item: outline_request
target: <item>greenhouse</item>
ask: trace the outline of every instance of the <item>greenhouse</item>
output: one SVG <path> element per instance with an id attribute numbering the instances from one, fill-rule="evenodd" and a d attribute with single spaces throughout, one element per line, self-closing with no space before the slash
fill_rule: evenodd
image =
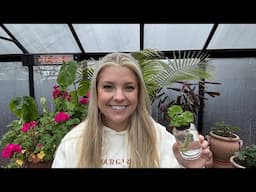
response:
<path id="1" fill-rule="evenodd" d="M 180 105 L 183 109 L 192 113 L 195 127 L 208 143 L 213 159 L 206 167 L 213 168 L 234 168 L 230 160 L 231 155 L 238 155 L 241 149 L 252 147 L 256 144 L 256 88 L 255 84 L 256 78 L 256 24 L 228 24 L 206 23 L 199 24 L 189 23 L 131 23 L 114 23 L 102 24 L 98 23 L 40 24 L 29 24 L 1 23 L 0 28 L 0 83 L 1 87 L 0 106 L 2 113 L 0 120 L 0 144 L 1 148 L 0 167 L 33 167 L 24 163 L 37 159 L 39 163 L 45 160 L 51 163 L 62 138 L 74 127 L 82 122 L 92 112 L 88 109 L 89 103 L 96 98 L 89 90 L 94 78 L 94 73 L 102 58 L 111 53 L 126 53 L 134 58 L 140 66 L 150 103 L 150 114 L 156 122 L 164 127 L 169 134 L 175 135 L 176 126 L 170 126 L 175 117 L 169 117 L 168 110 L 172 105 Z M 150 140 L 146 139 L 141 141 L 134 140 L 134 148 L 130 149 L 131 157 L 141 159 L 145 151 L 150 150 L 146 147 L 135 148 L 138 144 L 147 145 Z M 121 107 L 111 103 L 116 118 L 125 114 L 128 101 L 124 101 Z M 103 165 L 115 167 L 124 162 L 129 163 L 121 157 L 115 160 L 106 158 L 102 160 Z M 58 129 L 63 131 L 56 131 L 49 134 L 39 142 L 33 140 L 33 136 L 39 136 L 49 129 Z M 141 163 L 131 160 L 130 167 L 151 167 L 150 162 Z M 53 123 L 48 117 L 53 117 L 58 111 L 60 119 Z M 223 140 L 230 140 L 231 144 L 222 143 L 221 136 L 227 137 Z M 231 151 L 225 152 L 219 145 L 227 146 Z M 121 80 L 115 84 L 111 83 L 111 91 L 117 84 L 121 84 Z M 140 115 L 137 108 L 134 114 L 130 114 L 132 119 L 135 114 Z M 137 86 L 125 88 L 131 92 Z M 99 75 L 96 82 L 100 84 L 100 80 L 103 75 Z M 99 164 L 87 163 L 95 168 Z M 169 167 L 168 163 L 163 165 L 159 167 Z M 32 142 L 36 149 L 29 147 Z M 98 93 L 101 88 L 96 83 Z M 141 102 L 138 98 L 138 106 L 142 106 Z M 128 135 L 135 133 L 130 129 Z M 107 90 L 111 92 L 108 83 Z M 43 126 L 49 126 L 46 131 Z M 137 130 L 137 134 L 144 133 Z M 102 71 L 108 70 L 106 66 Z M 16 150 L 13 154 L 10 150 Z M 14 144 L 7 148 L 10 143 Z"/>

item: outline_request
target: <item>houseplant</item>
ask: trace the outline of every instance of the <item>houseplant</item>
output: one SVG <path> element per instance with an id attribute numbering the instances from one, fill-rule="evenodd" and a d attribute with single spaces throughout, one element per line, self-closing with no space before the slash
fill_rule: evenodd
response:
<path id="1" fill-rule="evenodd" d="M 169 116 L 171 120 L 170 122 L 170 126 L 173 126 L 173 135 L 174 135 L 179 146 L 179 149 L 183 158 L 188 159 L 195 159 L 199 157 L 202 151 L 202 150 L 197 130 L 194 124 L 193 125 L 194 119 L 194 117 L 192 112 L 188 111 L 184 111 L 180 105 L 172 105 L 172 106 L 168 108 L 168 116 Z"/>
<path id="2" fill-rule="evenodd" d="M 230 157 L 230 161 L 233 167 L 236 168 L 256 168 L 256 145 L 254 144 L 252 144 L 241 148 L 240 151 L 236 152 L 235 153 L 234 155 Z"/>
<path id="3" fill-rule="evenodd" d="M 212 77 L 213 67 L 208 64 L 208 56 L 205 52 L 197 53 L 190 51 L 179 51 L 173 52 L 172 58 L 165 56 L 164 53 L 156 50 L 146 49 L 137 52 L 133 52 L 132 55 L 138 60 L 143 72 L 145 83 L 153 106 L 157 108 L 156 113 L 153 113 L 154 118 L 156 119 L 168 129 L 169 119 L 167 114 L 167 110 L 172 104 L 181 105 L 183 109 L 193 112 L 196 121 L 198 119 L 197 115 L 200 107 L 204 104 L 201 100 L 206 100 L 205 94 L 215 97 L 220 94 L 218 92 L 208 91 L 207 90 L 206 84 L 220 84 L 214 82 L 204 81 Z M 200 87 L 204 87 L 203 94 L 199 91 Z M 194 80 L 193 83 L 189 82 L 190 80 Z M 176 88 L 177 84 L 180 88 Z"/>
<path id="4" fill-rule="evenodd" d="M 142 70 L 145 83 L 152 103 L 159 98 L 162 91 L 164 87 L 167 87 L 179 81 L 192 80 L 211 79 L 211 72 L 213 68 L 207 63 L 208 55 L 204 53 L 195 54 L 194 52 L 190 51 L 186 51 L 182 53 L 181 51 L 173 52 L 173 60 L 165 56 L 164 57 L 164 53 L 153 49 L 145 49 L 140 51 L 131 53 L 134 58 L 138 60 L 139 65 L 140 65 Z"/>
<path id="5" fill-rule="evenodd" d="M 213 126 L 211 128 L 211 132 L 217 135 L 225 137 L 230 137 L 234 138 L 237 137 L 235 133 L 236 132 L 240 130 L 240 127 L 238 126 L 231 125 L 226 123 L 223 121 L 219 122 L 215 122 Z"/>
<path id="6" fill-rule="evenodd" d="M 40 97 L 40 105 L 43 113 L 39 114 L 39 110 L 37 107 L 35 99 L 29 96 L 25 96 L 12 98 L 9 105 L 10 111 L 14 113 L 17 117 L 17 119 L 13 121 L 8 125 L 9 129 L 2 137 L 0 141 L 0 146 L 2 150 L 2 157 L 11 159 L 6 167 L 32 167 L 33 164 L 39 164 L 47 162 L 47 167 L 50 167 L 55 151 L 61 140 L 67 132 L 80 122 L 86 117 L 87 113 L 89 98 L 88 90 L 89 88 L 89 80 L 85 78 L 79 79 L 77 75 L 78 69 L 78 63 L 73 61 L 65 63 L 61 66 L 57 79 L 57 85 L 54 86 L 52 94 L 53 98 L 53 102 L 55 107 L 53 111 L 49 111 L 46 97 Z M 74 88 L 70 88 L 71 84 Z"/>
<path id="7" fill-rule="evenodd" d="M 242 146 L 242 141 L 239 136 L 235 133 L 240 130 L 240 126 L 236 126 L 223 122 L 225 121 L 220 121 L 222 122 L 216 122 L 211 128 L 210 132 L 208 136 L 208 140 L 210 145 L 210 150 L 212 151 L 213 155 L 213 167 L 220 168 L 232 167 L 231 166 L 230 162 L 230 158 L 235 152 L 239 151 Z"/>
<path id="8" fill-rule="evenodd" d="M 189 127 L 191 122 L 192 124 L 194 121 L 194 117 L 192 112 L 188 111 L 183 111 L 182 107 L 179 105 L 171 105 L 173 106 L 169 107 L 167 112 L 169 117 L 171 118 L 170 125 L 175 127 L 178 128 L 185 127 Z"/>
<path id="9" fill-rule="evenodd" d="M 178 81 L 172 87 L 168 86 L 166 90 L 160 94 L 159 93 L 158 108 L 159 108 L 158 113 L 159 116 L 162 116 L 162 123 L 165 124 L 167 123 L 165 122 L 169 122 L 169 118 L 167 114 L 167 109 L 172 105 L 181 105 L 184 109 L 189 111 L 193 113 L 195 120 L 198 120 L 198 115 L 201 105 L 205 105 L 202 101 L 209 99 L 204 95 L 208 95 L 212 97 L 218 96 L 221 94 L 218 92 L 212 91 L 208 91 L 206 85 L 204 90 L 203 95 L 199 94 L 198 88 L 202 83 L 202 81 L 196 82 L 182 81 Z M 204 81 L 204 84 L 219 84 L 221 83 L 214 82 Z"/>

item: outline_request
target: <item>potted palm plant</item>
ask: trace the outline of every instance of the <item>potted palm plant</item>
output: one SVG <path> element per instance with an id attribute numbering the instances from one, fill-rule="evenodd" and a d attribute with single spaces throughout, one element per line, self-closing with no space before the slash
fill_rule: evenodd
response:
<path id="1" fill-rule="evenodd" d="M 216 122 L 211 128 L 211 130 L 208 137 L 208 140 L 210 144 L 210 150 L 212 151 L 213 155 L 213 167 L 220 168 L 227 168 L 231 167 L 230 158 L 235 152 L 239 151 L 242 146 L 242 141 L 239 136 L 235 133 L 240 130 L 240 127 L 238 126 L 231 125 L 222 121 L 220 122 Z"/>

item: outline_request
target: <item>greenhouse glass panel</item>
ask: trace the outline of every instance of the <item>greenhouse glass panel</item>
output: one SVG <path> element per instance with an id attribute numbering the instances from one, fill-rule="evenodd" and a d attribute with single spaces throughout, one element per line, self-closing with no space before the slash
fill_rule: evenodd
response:
<path id="1" fill-rule="evenodd" d="M 77 45 L 67 24 L 5 24 L 6 28 L 8 28 L 22 45 L 31 53 L 61 53 L 65 52 L 69 53 L 76 52 L 80 52 L 79 48 Z"/>
<path id="2" fill-rule="evenodd" d="M 127 52 L 138 51 L 140 48 L 140 41 L 139 24 L 73 24 L 74 27 L 84 48 L 85 52 L 116 52 L 118 51 L 123 52 Z"/>
<path id="3" fill-rule="evenodd" d="M 147 48 L 152 48 L 160 50 L 185 50 L 198 49 L 202 49 L 209 34 L 213 25 L 211 24 L 145 24 L 145 33 L 144 31 L 145 36 L 144 43 L 145 41 L 144 47 Z"/>
<path id="4" fill-rule="evenodd" d="M 242 48 L 246 49 L 247 48 L 255 48 L 256 46 L 256 24 L 220 24 L 217 29 L 208 47 L 210 49 L 233 49 L 238 48 L 236 49 Z"/>
<path id="5" fill-rule="evenodd" d="M 60 66 L 61 65 L 55 65 L 53 66 L 34 66 L 34 73 L 35 93 L 35 97 L 37 102 L 41 101 L 40 100 L 40 97 L 44 96 L 47 100 L 47 103 L 50 110 L 53 111 L 54 109 L 54 104 L 52 94 L 53 88 L 57 83 L 57 76 L 59 72 Z M 41 109 L 41 105 L 37 105 L 39 106 L 39 109 Z"/>
<path id="6" fill-rule="evenodd" d="M 9 35 L 1 28 L 0 29 L 0 36 L 7 38 L 11 39 L 10 38 Z"/>
<path id="7" fill-rule="evenodd" d="M 21 54 L 22 52 L 12 41 L 8 41 L 1 39 L 0 40 L 0 54 Z"/>
<path id="8" fill-rule="evenodd" d="M 20 96 L 28 95 L 29 91 L 28 72 L 28 68 L 23 66 L 21 62 L 0 62 L 0 85 L 1 89 L 0 100 L 0 112 L 1 110 L 2 114 L 0 117 L 0 136 L 8 130 L 7 124 L 8 124 L 17 117 L 10 111 L 9 106 L 9 104 L 12 98 Z"/>

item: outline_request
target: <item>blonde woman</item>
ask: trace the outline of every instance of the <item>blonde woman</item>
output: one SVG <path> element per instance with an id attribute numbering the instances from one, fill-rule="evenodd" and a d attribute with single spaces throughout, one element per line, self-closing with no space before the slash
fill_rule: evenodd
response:
<path id="1" fill-rule="evenodd" d="M 200 168 L 205 166 L 209 158 L 211 158 L 211 153 L 208 148 L 208 143 L 201 135 L 200 137 L 203 150 L 201 157 L 195 160 L 184 160 L 179 153 L 175 139 L 173 135 L 166 131 L 165 127 L 154 121 L 150 114 L 150 104 L 147 93 L 141 70 L 135 59 L 130 54 L 122 53 L 113 53 L 107 55 L 101 59 L 99 65 L 95 71 L 91 82 L 90 93 L 90 99 L 87 119 L 81 123 L 70 131 L 62 140 L 56 152 L 54 161 L 51 168 L 174 168 L 181 167 Z"/>

